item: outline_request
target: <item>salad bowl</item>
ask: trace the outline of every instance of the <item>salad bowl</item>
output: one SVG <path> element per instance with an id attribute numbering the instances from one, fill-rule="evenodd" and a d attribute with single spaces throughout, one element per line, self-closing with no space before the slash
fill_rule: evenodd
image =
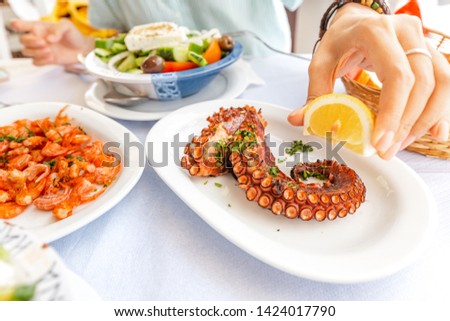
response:
<path id="1" fill-rule="evenodd" d="M 143 74 L 136 74 L 120 72 L 111 68 L 92 52 L 88 54 L 84 62 L 86 67 L 91 73 L 104 80 L 111 81 L 115 87 L 116 90 L 123 94 L 131 96 L 146 96 L 151 99 L 165 101 L 185 98 L 198 92 L 212 81 L 222 70 L 236 62 L 241 57 L 243 50 L 243 46 L 236 40 L 233 50 L 225 57 L 214 63 L 201 67 L 184 71 L 163 73 Z"/>

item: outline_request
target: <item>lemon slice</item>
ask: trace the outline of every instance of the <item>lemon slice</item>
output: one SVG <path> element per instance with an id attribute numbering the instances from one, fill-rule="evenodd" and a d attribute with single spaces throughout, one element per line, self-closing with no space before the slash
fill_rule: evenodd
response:
<path id="1" fill-rule="evenodd" d="M 361 101 L 355 97 L 343 94 L 329 94 L 317 98 L 307 105 L 304 114 L 304 135 L 312 135 L 327 138 L 327 133 L 331 132 L 331 137 L 333 142 L 345 142 L 344 147 L 345 147 L 360 155 L 367 156 L 374 154 L 375 150 L 371 144 L 370 141 L 374 125 L 374 115 L 370 109 Z"/>
<path id="2" fill-rule="evenodd" d="M 354 79 L 354 80 L 358 82 L 379 90 L 382 88 L 382 84 L 379 80 L 377 76 L 374 72 L 372 72 L 365 70 L 361 70 Z"/>

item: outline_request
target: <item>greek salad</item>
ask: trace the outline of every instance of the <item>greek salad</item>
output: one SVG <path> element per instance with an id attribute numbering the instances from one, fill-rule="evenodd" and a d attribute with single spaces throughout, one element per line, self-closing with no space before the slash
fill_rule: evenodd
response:
<path id="1" fill-rule="evenodd" d="M 225 57 L 233 50 L 234 42 L 232 38 L 226 35 L 221 35 L 217 29 L 202 31 L 191 30 L 168 22 L 159 22 L 134 27 L 127 33 L 122 33 L 110 38 L 96 38 L 94 54 L 107 64 L 109 68 L 122 72 L 135 74 L 152 73 L 177 72 L 204 66 L 214 63 Z"/>

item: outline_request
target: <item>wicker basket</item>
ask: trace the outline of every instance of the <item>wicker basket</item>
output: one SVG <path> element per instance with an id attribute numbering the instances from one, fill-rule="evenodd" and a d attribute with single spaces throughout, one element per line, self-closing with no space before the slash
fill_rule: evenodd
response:
<path id="1" fill-rule="evenodd" d="M 450 140 L 442 143 L 437 142 L 428 135 L 426 135 L 419 139 L 406 148 L 407 149 L 430 157 L 434 157 L 446 159 L 450 159 Z M 360 99 L 367 104 L 368 107 L 377 113 L 380 95 L 380 90 L 370 87 L 355 81 L 347 76 L 343 76 L 342 81 L 346 89 L 347 93 Z M 444 34 L 430 29 L 426 29 L 426 35 L 432 45 L 436 47 L 447 59 L 450 64 L 450 37 Z"/>

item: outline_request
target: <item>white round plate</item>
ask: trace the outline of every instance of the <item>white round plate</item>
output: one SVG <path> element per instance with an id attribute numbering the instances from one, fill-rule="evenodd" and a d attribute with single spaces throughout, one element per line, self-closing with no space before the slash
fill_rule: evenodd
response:
<path id="1" fill-rule="evenodd" d="M 50 242 L 62 237 L 86 225 L 105 213 L 119 202 L 128 194 L 138 181 L 145 169 L 138 164 L 145 156 L 140 154 L 136 148 L 128 148 L 125 154 L 125 141 L 140 143 L 137 137 L 125 127 L 113 120 L 85 107 L 70 104 L 54 102 L 42 102 L 17 105 L 3 108 L 1 112 L 0 126 L 9 124 L 18 119 L 38 119 L 48 117 L 54 118 L 62 107 L 69 105 L 65 112 L 91 136 L 104 142 L 114 142 L 118 147 L 113 151 L 120 154 L 122 158 L 122 169 L 116 181 L 96 200 L 75 208 L 72 216 L 59 221 L 54 218 L 51 212 L 44 212 L 31 205 L 20 215 L 8 221 L 31 231 L 45 242 Z"/>
<path id="2" fill-rule="evenodd" d="M 85 99 L 87 106 L 105 115 L 118 119 L 136 121 L 148 121 L 160 119 L 178 108 L 195 103 L 213 99 L 231 99 L 237 97 L 246 89 L 249 84 L 249 64 L 239 59 L 237 62 L 225 69 L 204 88 L 196 94 L 179 100 L 165 101 L 150 100 L 136 106 L 126 108 L 106 103 L 103 98 L 107 91 L 105 84 L 101 81 L 94 82 L 85 94 Z"/>
<path id="3" fill-rule="evenodd" d="M 244 191 L 236 186 L 236 182 L 231 174 L 215 178 L 191 177 L 186 170 L 180 168 L 179 162 L 174 155 L 183 155 L 184 144 L 175 152 L 169 148 L 169 165 L 164 167 L 155 167 L 155 171 L 176 194 L 214 229 L 239 247 L 273 267 L 304 278 L 333 283 L 354 283 L 375 280 L 396 272 L 413 262 L 425 248 L 436 227 L 436 205 L 429 189 L 415 172 L 399 159 L 394 159 L 388 162 L 376 157 L 364 158 L 344 149 L 338 153 L 345 163 L 356 171 L 367 187 L 366 202 L 353 214 L 341 219 L 320 222 L 314 221 L 291 220 L 281 216 L 273 215 L 269 210 L 261 208 L 254 202 L 247 201 Z M 305 142 L 320 142 L 324 147 L 324 142 L 318 138 L 309 136 L 303 137 L 299 128 L 291 126 L 287 121 L 290 109 L 266 103 L 244 100 L 220 100 L 200 103 L 177 110 L 154 125 L 146 139 L 146 145 L 153 141 L 152 158 L 157 163 L 163 159 L 163 145 L 170 145 L 177 133 L 181 142 L 186 142 L 191 134 L 198 135 L 207 124 L 206 118 L 221 107 L 242 106 L 248 104 L 262 109 L 262 115 L 268 122 L 266 132 L 277 145 L 271 149 L 276 158 L 283 156 L 283 148 L 279 148 L 281 142 L 290 142 L 301 139 Z M 326 158 L 325 147 L 309 154 L 308 161 Z M 220 183 L 222 187 L 218 188 L 214 183 Z"/>
<path id="4" fill-rule="evenodd" d="M 67 300 L 71 297 L 69 284 L 66 275 L 67 270 L 59 257 L 52 248 L 43 246 L 43 243 L 39 241 L 27 231 L 19 227 L 0 221 L 0 243 L 8 253 L 11 259 L 24 271 L 27 278 L 32 282 L 37 282 L 35 294 L 32 300 L 39 301 L 46 301 Z"/>

